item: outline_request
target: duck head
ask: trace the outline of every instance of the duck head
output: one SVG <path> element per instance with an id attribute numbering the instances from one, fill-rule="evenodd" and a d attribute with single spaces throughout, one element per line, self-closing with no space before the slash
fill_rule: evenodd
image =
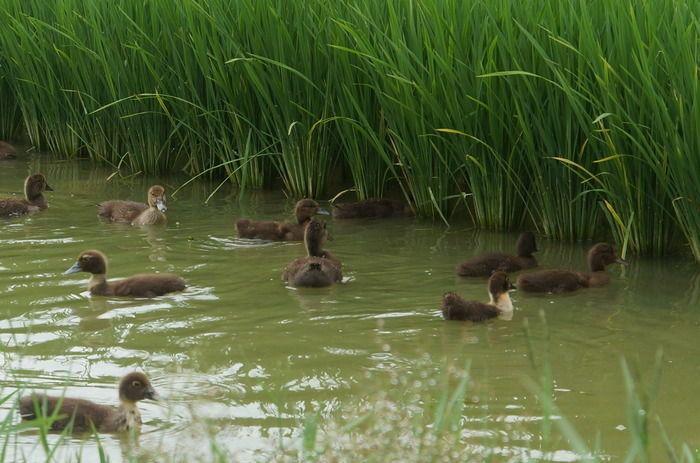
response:
<path id="1" fill-rule="evenodd" d="M 302 224 L 309 220 L 311 217 L 317 214 L 326 215 L 331 215 L 328 211 L 320 207 L 316 201 L 306 198 L 308 199 L 303 199 L 297 202 L 295 206 L 295 215 L 297 219 L 299 224 Z"/>
<path id="2" fill-rule="evenodd" d="M 158 185 L 154 185 L 149 188 L 148 193 L 147 201 L 149 206 L 156 208 L 161 212 L 167 211 L 166 201 L 165 190 L 162 186 Z"/>
<path id="3" fill-rule="evenodd" d="M 40 173 L 36 173 L 31 175 L 26 178 L 24 187 L 26 199 L 29 201 L 32 201 L 36 199 L 41 197 L 44 191 L 54 191 L 48 184 L 44 175 Z"/>
<path id="4" fill-rule="evenodd" d="M 102 275 L 106 274 L 107 266 L 107 259 L 105 255 L 99 251 L 93 250 L 81 252 L 76 261 L 69 269 L 64 272 L 64 274 L 71 274 L 81 272 L 85 272 L 97 275 Z"/>
<path id="5" fill-rule="evenodd" d="M 490 277 L 488 281 L 488 286 L 489 294 L 494 301 L 499 300 L 500 296 L 509 292 L 511 290 L 516 288 L 510 281 L 507 274 L 501 271 L 495 271 Z"/>
<path id="6" fill-rule="evenodd" d="M 140 372 L 132 372 L 122 378 L 119 385 L 119 396 L 121 401 L 135 402 L 146 399 L 156 400 L 158 399 L 158 395 L 150 383 L 146 375 Z"/>
<path id="7" fill-rule="evenodd" d="M 322 248 L 327 238 L 327 228 L 326 223 L 315 219 L 310 219 L 305 227 L 304 240 L 308 255 L 313 256 L 320 257 L 322 253 Z"/>
<path id="8" fill-rule="evenodd" d="M 616 263 L 627 265 L 626 261 L 618 257 L 613 246 L 607 243 L 598 243 L 589 250 L 587 258 L 589 268 L 591 272 L 604 271 L 607 266 Z"/>
<path id="9" fill-rule="evenodd" d="M 520 235 L 516 243 L 517 255 L 521 257 L 531 257 L 533 253 L 538 251 L 536 244 L 535 237 L 534 233 L 528 231 L 520 234 Z"/>

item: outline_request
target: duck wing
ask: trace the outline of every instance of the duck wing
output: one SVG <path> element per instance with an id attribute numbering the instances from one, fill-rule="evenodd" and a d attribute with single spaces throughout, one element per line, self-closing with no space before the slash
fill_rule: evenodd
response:
<path id="1" fill-rule="evenodd" d="M 30 205 L 25 200 L 9 198 L 0 199 L 0 217 L 8 217 L 21 215 L 26 214 L 35 210 L 39 209 Z"/>
<path id="2" fill-rule="evenodd" d="M 173 274 L 139 274 L 120 280 L 108 283 L 108 294 L 116 296 L 127 297 L 155 297 L 170 293 L 184 290 L 186 286 L 185 280 L 178 276 Z"/>
<path id="3" fill-rule="evenodd" d="M 453 320 L 479 322 L 498 317 L 501 314 L 498 308 L 492 305 L 476 301 L 467 301 L 457 296 L 458 297 L 443 298 L 442 311 L 444 320 Z"/>
<path id="4" fill-rule="evenodd" d="M 472 277 L 487 277 L 496 271 L 513 272 L 521 269 L 520 265 L 515 261 L 514 257 L 503 253 L 489 253 L 484 255 L 475 256 L 459 264 L 456 268 L 456 273 L 461 276 Z"/>
<path id="5" fill-rule="evenodd" d="M 236 222 L 237 235 L 242 238 L 271 240 L 276 241 L 283 240 L 284 236 L 281 230 L 281 223 L 274 221 L 257 221 L 246 219 L 241 219 Z"/>
<path id="6" fill-rule="evenodd" d="M 41 394 L 34 394 L 21 398 L 19 410 L 22 420 L 31 420 L 41 417 L 56 415 L 60 417 L 51 424 L 51 431 L 62 431 L 72 422 L 72 431 L 77 432 L 86 432 L 91 431 L 93 426 L 99 430 L 103 423 L 117 410 L 113 407 L 97 404 L 87 400 L 79 399 L 54 397 Z"/>
<path id="7" fill-rule="evenodd" d="M 529 292 L 543 292 L 558 293 L 574 291 L 582 287 L 588 287 L 588 278 L 584 274 L 577 272 L 565 270 L 543 270 L 541 271 L 527 273 L 519 276 L 516 283 L 517 289 Z"/>
<path id="8" fill-rule="evenodd" d="M 339 263 L 322 257 L 305 257 L 294 259 L 285 269 L 282 276 L 283 280 L 294 286 L 301 287 L 322 287 L 329 286 L 342 280 L 342 272 Z"/>
<path id="9" fill-rule="evenodd" d="M 98 216 L 114 222 L 121 222 L 130 223 L 140 215 L 144 211 L 149 207 L 144 203 L 130 201 L 112 200 L 98 204 Z"/>

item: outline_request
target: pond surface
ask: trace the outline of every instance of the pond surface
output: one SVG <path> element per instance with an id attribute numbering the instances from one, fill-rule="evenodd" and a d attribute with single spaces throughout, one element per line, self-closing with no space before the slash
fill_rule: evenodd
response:
<path id="1" fill-rule="evenodd" d="M 430 376 L 443 377 L 448 367 L 461 367 L 470 359 L 474 386 L 470 394 L 482 399 L 467 406 L 464 424 L 468 431 L 477 415 L 481 432 L 464 433 L 473 448 L 491 448 L 496 440 L 501 455 L 522 455 L 539 446 L 541 407 L 526 383 L 533 376 L 524 324 L 527 318 L 534 332 L 543 333 L 540 310 L 546 314 L 557 405 L 591 446 L 598 435 L 612 460 L 622 457 L 629 445 L 621 357 L 625 356 L 649 378 L 656 352 L 663 347 L 664 363 L 662 384 L 651 414 L 660 416 L 673 442 L 700 445 L 695 419 L 690 411 L 700 409 L 699 378 L 700 270 L 692 261 L 677 259 L 653 260 L 633 259 L 629 268 L 612 267 L 612 285 L 565 296 L 534 296 L 512 292 L 516 310 L 513 319 L 476 325 L 442 321 L 438 311 L 441 294 L 452 289 L 471 299 L 487 300 L 485 282 L 455 278 L 452 268 L 460 260 L 491 249 L 513 250 L 516 235 L 476 232 L 465 225 L 450 227 L 413 220 L 367 221 L 331 221 L 328 248 L 343 261 L 347 283 L 328 289 L 298 291 L 283 286 L 279 275 L 287 263 L 304 252 L 300 243 L 266 243 L 235 238 L 234 217 L 291 218 L 292 201 L 275 192 L 238 194 L 225 188 L 204 204 L 216 184 L 197 182 L 172 195 L 186 178 L 108 178 L 112 172 L 85 164 L 36 158 L 1 163 L 0 196 L 21 191 L 24 177 L 35 170 L 44 172 L 55 191 L 47 193 L 50 209 L 30 217 L 0 221 L 0 384 L 4 395 L 21 387 L 115 403 L 118 377 L 134 368 L 146 371 L 165 400 L 140 404 L 145 426 L 138 445 L 144 453 L 164 451 L 186 459 L 207 456 L 211 438 L 242 461 L 266 459 L 280 444 L 298 437 L 305 415 L 317 412 L 324 416 L 392 386 L 391 372 L 427 369 Z M 87 274 L 63 275 L 80 251 L 99 248 L 110 258 L 109 276 L 116 278 L 142 272 L 175 272 L 186 278 L 191 286 L 185 293 L 148 300 L 89 297 L 86 291 Z M 169 191 L 168 227 L 149 230 L 99 222 L 94 204 L 107 199 L 142 199 L 149 184 L 163 183 Z M 539 239 L 541 265 L 584 268 L 584 254 L 590 243 L 567 245 Z M 44 457 L 34 433 L 15 435 L 9 454 L 40 462 Z M 96 455 L 94 442 L 73 437 L 62 444 L 58 455 Z M 130 451 L 117 437 L 104 435 L 101 443 L 113 462 Z M 569 445 L 561 439 L 551 459 L 570 460 Z M 13 400 L 0 404 L 0 421 L 12 412 Z M 651 434 L 659 435 L 654 418 Z"/>

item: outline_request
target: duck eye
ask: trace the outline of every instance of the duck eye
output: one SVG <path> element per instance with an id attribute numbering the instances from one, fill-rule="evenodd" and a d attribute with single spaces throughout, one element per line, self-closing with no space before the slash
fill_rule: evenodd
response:
<path id="1" fill-rule="evenodd" d="M 141 382 L 137 380 L 133 380 L 131 385 L 133 386 L 131 387 L 137 388 L 141 387 Z"/>

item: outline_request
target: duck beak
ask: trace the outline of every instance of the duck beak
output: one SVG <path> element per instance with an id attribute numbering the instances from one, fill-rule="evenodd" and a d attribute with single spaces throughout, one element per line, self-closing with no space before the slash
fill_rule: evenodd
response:
<path id="1" fill-rule="evenodd" d="M 144 394 L 145 398 L 156 401 L 158 401 L 160 398 L 159 394 L 152 388 L 154 387 L 149 387 Z"/>
<path id="2" fill-rule="evenodd" d="M 50 185 L 46 184 L 45 185 L 45 191 L 54 191 L 54 190 Z"/>
<path id="3" fill-rule="evenodd" d="M 323 208 L 318 208 L 316 212 L 317 214 L 324 215 L 331 215 L 331 213 L 327 210 Z"/>
<path id="4" fill-rule="evenodd" d="M 157 199 L 156 201 L 156 205 L 157 209 L 161 212 L 163 212 L 167 211 L 167 208 L 164 200 L 162 199 Z"/>
<path id="5" fill-rule="evenodd" d="M 80 266 L 79 262 L 75 262 L 69 269 L 64 272 L 64 275 L 72 274 L 77 273 L 82 271 L 82 269 Z"/>
<path id="6" fill-rule="evenodd" d="M 618 257 L 619 258 L 616 258 L 615 262 L 622 265 L 628 265 L 629 263 L 629 262 L 623 259 Z"/>

